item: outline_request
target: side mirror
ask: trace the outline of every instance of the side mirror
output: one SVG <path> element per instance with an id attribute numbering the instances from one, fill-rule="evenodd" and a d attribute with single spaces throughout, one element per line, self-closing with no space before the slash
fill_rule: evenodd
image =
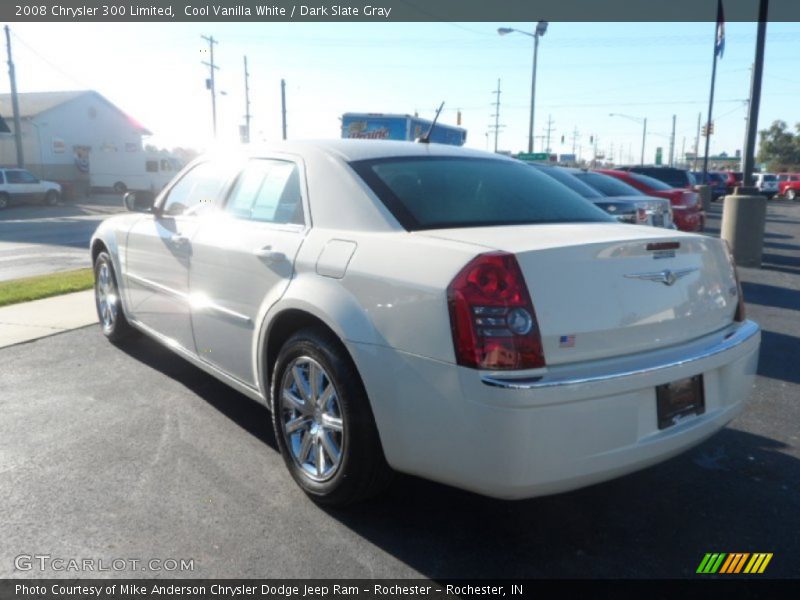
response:
<path id="1" fill-rule="evenodd" d="M 124 194 L 123 199 L 124 204 L 127 210 L 133 212 L 147 212 L 152 210 L 156 195 L 148 191 L 136 191 L 134 192 L 128 192 Z"/>

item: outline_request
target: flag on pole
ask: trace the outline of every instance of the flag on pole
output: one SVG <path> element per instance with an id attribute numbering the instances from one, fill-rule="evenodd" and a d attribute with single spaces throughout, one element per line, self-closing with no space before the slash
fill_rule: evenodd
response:
<path id="1" fill-rule="evenodd" d="M 721 58 L 723 57 L 725 42 L 725 27 L 722 0 L 718 0 L 717 23 L 717 32 L 715 50 L 715 55 Z"/>

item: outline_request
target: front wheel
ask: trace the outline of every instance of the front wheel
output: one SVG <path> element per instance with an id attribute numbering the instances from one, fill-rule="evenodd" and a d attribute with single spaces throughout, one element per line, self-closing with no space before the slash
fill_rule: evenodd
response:
<path id="1" fill-rule="evenodd" d="M 8 195 L 4 193 L 0 193 L 0 210 L 7 208 L 9 205 L 9 199 Z"/>
<path id="2" fill-rule="evenodd" d="M 44 199 L 44 203 L 48 206 L 54 206 L 58 203 L 59 199 L 59 193 L 54 190 L 49 190 L 46 194 Z"/>
<path id="3" fill-rule="evenodd" d="M 113 264 L 108 253 L 104 251 L 99 253 L 94 265 L 95 283 L 94 287 L 96 307 L 103 334 L 111 341 L 115 343 L 119 342 L 130 336 L 135 331 L 127 320 L 123 311 Z"/>
<path id="4" fill-rule="evenodd" d="M 797 196 L 797 191 L 793 189 L 787 189 L 785 193 L 786 199 L 792 201 L 796 200 Z"/>
<path id="5" fill-rule="evenodd" d="M 390 481 L 391 471 L 385 460 L 372 413 L 362 382 L 346 350 L 334 336 L 322 330 L 306 329 L 295 334 L 284 344 L 277 359 L 272 381 L 273 408 L 272 417 L 276 440 L 285 462 L 294 480 L 313 500 L 322 504 L 342 506 L 370 497 L 381 491 Z"/>
<path id="6" fill-rule="evenodd" d="M 125 193 L 127 190 L 127 186 L 122 182 L 116 182 L 113 186 L 113 191 L 117 193 Z"/>

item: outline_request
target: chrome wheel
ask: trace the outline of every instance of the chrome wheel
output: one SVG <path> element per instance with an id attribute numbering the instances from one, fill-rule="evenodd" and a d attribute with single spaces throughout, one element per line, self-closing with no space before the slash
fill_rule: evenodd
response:
<path id="1" fill-rule="evenodd" d="M 316 482 L 323 482 L 332 478 L 341 464 L 346 436 L 339 399 L 330 376 L 318 362 L 307 356 L 300 356 L 292 361 L 284 372 L 280 390 L 280 416 L 285 444 L 294 462 L 308 478 Z"/>
<path id="2" fill-rule="evenodd" d="M 102 326 L 105 331 L 109 331 L 113 329 L 117 320 L 119 299 L 116 287 L 108 262 L 103 261 L 100 265 L 98 269 L 95 287 L 96 302 Z"/>

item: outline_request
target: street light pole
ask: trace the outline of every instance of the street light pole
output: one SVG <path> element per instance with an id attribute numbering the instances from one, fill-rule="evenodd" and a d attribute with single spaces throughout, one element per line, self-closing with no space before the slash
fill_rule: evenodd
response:
<path id="1" fill-rule="evenodd" d="M 633 116 L 617 113 L 609 113 L 609 116 L 613 117 L 615 116 L 625 118 L 635 122 L 643 124 L 642 143 L 640 163 L 642 165 L 644 165 L 645 153 L 645 149 L 647 130 L 647 118 L 633 117 Z"/>
<path id="2" fill-rule="evenodd" d="M 534 120 L 535 102 L 536 80 L 539 37 L 538 35 L 534 35 L 534 47 L 533 60 L 532 75 L 531 96 L 530 109 L 529 132 L 528 153 L 532 153 L 533 151 Z"/>
<path id="3" fill-rule="evenodd" d="M 643 132 L 642 143 L 641 160 L 640 162 L 641 166 L 644 166 L 645 152 L 646 135 L 647 129 L 647 118 L 644 118 L 643 123 Z"/>
<path id="4" fill-rule="evenodd" d="M 534 143 L 534 127 L 535 105 L 536 80 L 538 56 L 538 51 L 539 37 L 545 34 L 548 26 L 548 21 L 539 21 L 536 26 L 533 34 L 528 32 L 511 28 L 498 28 L 498 35 L 504 35 L 511 33 L 520 33 L 534 39 L 531 91 L 530 114 L 528 138 L 528 153 L 533 153 Z"/>

